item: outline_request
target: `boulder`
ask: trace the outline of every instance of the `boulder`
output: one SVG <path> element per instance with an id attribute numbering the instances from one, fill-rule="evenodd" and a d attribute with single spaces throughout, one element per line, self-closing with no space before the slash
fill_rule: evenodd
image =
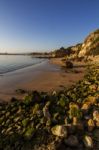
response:
<path id="1" fill-rule="evenodd" d="M 28 127 L 25 132 L 24 135 L 24 137 L 30 140 L 33 136 L 34 134 L 35 129 L 30 127 Z"/>
<path id="2" fill-rule="evenodd" d="M 78 138 L 76 136 L 72 135 L 71 135 L 66 139 L 64 140 L 65 144 L 71 147 L 77 147 L 79 143 Z"/>
<path id="3" fill-rule="evenodd" d="M 87 135 L 86 134 L 83 141 L 86 148 L 91 148 L 92 150 L 93 146 L 93 141 L 91 137 Z"/>
<path id="4" fill-rule="evenodd" d="M 73 68 L 73 63 L 70 61 L 66 61 L 65 65 L 66 63 L 66 68 Z"/>
<path id="5" fill-rule="evenodd" d="M 86 114 L 86 112 L 87 114 L 90 107 L 90 104 L 88 103 L 84 103 L 82 106 L 81 110 Z"/>
<path id="6" fill-rule="evenodd" d="M 96 120 L 94 121 L 99 122 L 99 113 L 96 109 L 93 113 L 93 120 Z"/>
<path id="7" fill-rule="evenodd" d="M 89 119 L 88 122 L 88 131 L 93 131 L 93 130 L 95 126 L 95 124 L 93 120 L 91 119 Z"/>
<path id="8" fill-rule="evenodd" d="M 22 120 L 22 124 L 24 128 L 25 127 L 28 125 L 29 119 L 30 118 L 26 118 Z"/>
<path id="9" fill-rule="evenodd" d="M 52 119 L 51 118 L 51 116 L 49 112 L 49 108 L 50 102 L 48 101 L 44 107 L 43 110 L 44 117 L 48 120 Z"/>
<path id="10" fill-rule="evenodd" d="M 53 135 L 61 137 L 67 137 L 67 128 L 65 126 L 61 125 L 57 125 L 53 127 L 52 128 L 51 130 Z"/>
<path id="11" fill-rule="evenodd" d="M 95 141 L 99 142 L 99 129 L 95 129 L 93 133 L 93 137 Z"/>

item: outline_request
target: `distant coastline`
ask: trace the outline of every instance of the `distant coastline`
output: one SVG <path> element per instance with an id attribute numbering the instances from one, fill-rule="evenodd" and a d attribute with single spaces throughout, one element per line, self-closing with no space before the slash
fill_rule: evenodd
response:
<path id="1" fill-rule="evenodd" d="M 46 58 L 44 59 L 48 58 L 46 59 L 50 58 L 54 58 L 53 57 L 50 53 L 40 53 L 35 52 L 31 53 L 0 53 L 0 55 L 11 55 L 15 56 L 18 55 L 18 56 L 22 55 L 27 56 L 31 56 L 35 58 Z"/>

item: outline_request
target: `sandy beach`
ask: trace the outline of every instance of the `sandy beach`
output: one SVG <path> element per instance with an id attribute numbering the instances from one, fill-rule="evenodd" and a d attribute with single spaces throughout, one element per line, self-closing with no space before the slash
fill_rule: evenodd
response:
<path id="1" fill-rule="evenodd" d="M 85 65 L 80 63 L 74 63 L 75 65 L 74 70 L 79 71 L 77 72 L 65 71 L 65 70 L 61 68 L 62 64 L 62 62 L 60 58 L 55 58 L 57 59 L 53 59 L 47 60 L 41 63 L 34 66 L 29 67 L 11 72 L 4 75 L 5 76 L 0 76 L 0 101 L 4 100 L 7 101 L 8 101 L 12 98 L 10 97 L 14 97 L 21 98 L 25 96 L 16 94 L 15 90 L 18 89 L 31 90 L 35 90 L 42 91 L 51 92 L 54 90 L 58 90 L 63 89 L 70 86 L 79 80 L 82 79 L 85 73 Z"/>

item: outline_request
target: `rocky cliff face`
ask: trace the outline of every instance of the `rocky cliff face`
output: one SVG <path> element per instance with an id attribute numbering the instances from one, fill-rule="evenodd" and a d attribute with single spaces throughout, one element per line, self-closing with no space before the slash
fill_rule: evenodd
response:
<path id="1" fill-rule="evenodd" d="M 81 49 L 78 56 L 80 57 L 89 56 L 94 56 L 99 55 L 99 29 L 97 29 L 97 30 L 93 32 L 87 37 L 82 45 Z"/>
<path id="2" fill-rule="evenodd" d="M 94 32 L 90 33 L 88 37 L 85 39 L 83 43 L 80 43 L 74 46 L 69 47 L 65 48 L 63 47 L 57 50 L 53 51 L 55 52 L 52 52 L 51 56 L 52 55 L 55 57 L 65 57 L 65 55 L 68 59 L 72 59 L 83 58 L 81 59 L 86 58 L 84 59 L 89 58 L 90 58 L 94 56 L 98 56 L 99 58 L 99 29 L 95 30 Z"/>

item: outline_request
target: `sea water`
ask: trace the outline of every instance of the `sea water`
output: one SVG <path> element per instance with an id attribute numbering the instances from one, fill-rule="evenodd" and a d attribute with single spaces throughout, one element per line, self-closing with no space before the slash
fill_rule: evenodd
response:
<path id="1" fill-rule="evenodd" d="M 5 74 L 5 73 L 14 71 L 20 69 L 30 66 L 35 65 L 42 62 L 43 61 L 45 60 L 40 58 L 35 58 L 31 56 L 27 55 L 0 55 L 0 75 Z"/>

